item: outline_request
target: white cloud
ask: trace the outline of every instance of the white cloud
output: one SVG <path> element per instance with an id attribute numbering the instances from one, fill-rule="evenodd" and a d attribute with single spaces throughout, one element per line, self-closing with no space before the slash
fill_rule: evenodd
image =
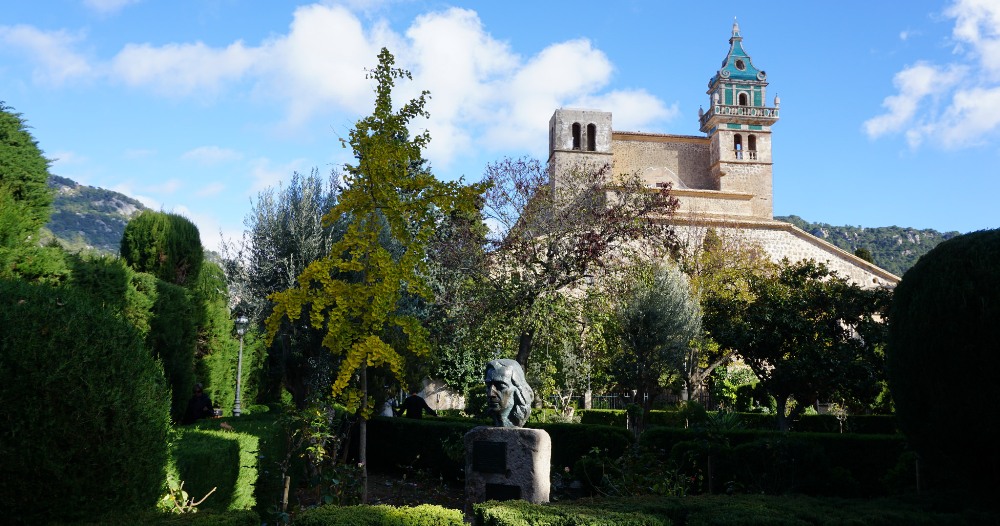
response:
<path id="1" fill-rule="evenodd" d="M 90 77 L 94 73 L 94 69 L 83 55 L 76 52 L 73 48 L 84 37 L 64 31 L 44 31 L 28 25 L 18 25 L 16 26 L 0 26 L 0 42 L 4 47 L 23 50 L 35 65 L 33 72 L 33 80 L 38 84 L 58 86 L 71 79 Z"/>
<path id="2" fill-rule="evenodd" d="M 189 44 L 170 44 L 159 48 L 146 44 L 128 44 L 112 60 L 111 68 L 113 76 L 132 87 L 145 87 L 162 95 L 177 96 L 217 92 L 228 82 L 236 81 L 245 75 L 258 58 L 259 50 L 245 47 L 242 42 L 238 41 L 223 49 L 212 48 L 200 42 Z"/>
<path id="3" fill-rule="evenodd" d="M 69 166 L 80 165 L 86 163 L 88 159 L 72 151 L 61 151 L 46 155 L 46 157 L 52 160 L 52 166 L 54 170 L 63 169 Z"/>
<path id="4" fill-rule="evenodd" d="M 129 5 L 138 3 L 141 0 L 84 0 L 83 3 L 86 7 L 102 14 L 112 14 L 119 11 Z"/>
<path id="5" fill-rule="evenodd" d="M 887 111 L 865 122 L 863 127 L 870 139 L 892 134 L 903 134 L 911 148 L 924 144 L 930 136 L 935 139 L 934 144 L 953 149 L 977 145 L 990 141 L 1000 129 L 1000 3 L 995 0 L 956 0 L 944 10 L 944 15 L 955 20 L 952 35 L 955 45 L 954 60 L 942 66 L 921 61 L 900 71 L 893 79 L 897 94 L 886 97 L 881 104 Z"/>
<path id="6" fill-rule="evenodd" d="M 183 181 L 173 178 L 165 181 L 159 184 L 148 186 L 146 190 L 160 194 L 171 194 L 175 193 L 184 186 Z"/>
<path id="7" fill-rule="evenodd" d="M 208 197 L 212 196 L 217 195 L 222 192 L 225 188 L 224 184 L 220 182 L 213 182 L 206 185 L 196 192 L 195 195 L 199 197 Z"/>
<path id="8" fill-rule="evenodd" d="M 400 82 L 394 96 L 398 103 L 418 95 L 420 90 L 430 90 L 429 121 L 412 122 L 414 133 L 428 127 L 433 138 L 425 154 L 439 169 L 472 152 L 518 149 L 538 152 L 544 148 L 548 121 L 553 109 L 587 103 L 615 112 L 616 124 L 643 129 L 674 117 L 678 112 L 644 90 L 605 91 L 616 69 L 607 56 L 586 38 L 556 43 L 531 56 L 519 56 L 507 42 L 491 37 L 475 10 L 453 8 L 419 15 L 402 34 L 393 31 L 385 20 L 363 21 L 346 6 L 313 4 L 297 7 L 287 31 L 256 44 L 237 41 L 224 46 L 211 46 L 201 42 L 158 45 L 133 43 L 125 45 L 100 71 L 125 85 L 171 97 L 216 96 L 245 90 L 267 103 L 285 107 L 285 126 L 300 126 L 314 119 L 336 114 L 350 116 L 368 113 L 372 103 L 373 81 L 365 78 L 364 69 L 374 67 L 379 49 L 384 46 L 394 52 L 398 66 L 413 71 L 413 81 Z M 259 190 L 277 178 L 268 168 L 257 165 L 253 190 Z M 184 154 L 187 159 L 208 160 L 215 154 L 225 157 L 225 151 L 196 150 Z M 72 58 L 71 41 L 63 39 L 63 46 Z"/>
<path id="9" fill-rule="evenodd" d="M 187 151 L 180 157 L 185 160 L 190 160 L 205 165 L 212 165 L 242 159 L 242 154 L 235 150 L 214 146 L 203 146 Z"/>
<path id="10" fill-rule="evenodd" d="M 251 181 L 247 189 L 247 194 L 255 194 L 267 188 L 276 186 L 281 182 L 289 179 L 295 171 L 303 172 L 306 165 L 305 160 L 297 159 L 283 165 L 274 167 L 269 159 L 260 158 L 253 161 L 250 172 L 250 177 Z"/>
<path id="11" fill-rule="evenodd" d="M 153 149 L 127 149 L 123 154 L 124 158 L 129 159 L 143 159 L 151 157 L 157 154 L 157 150 Z"/>
<path id="12" fill-rule="evenodd" d="M 876 138 L 880 136 L 901 131 L 907 128 L 915 118 L 925 98 L 945 93 L 962 80 L 966 72 L 966 67 L 952 66 L 945 70 L 927 63 L 921 62 L 896 74 L 893 83 L 899 93 L 885 98 L 882 105 L 888 112 L 864 122 L 864 127 L 869 137 Z"/>

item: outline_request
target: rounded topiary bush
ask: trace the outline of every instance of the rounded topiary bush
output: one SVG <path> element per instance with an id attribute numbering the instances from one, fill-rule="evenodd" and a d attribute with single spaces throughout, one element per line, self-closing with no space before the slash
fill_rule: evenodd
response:
<path id="1" fill-rule="evenodd" d="M 160 365 L 151 357 L 136 329 L 83 294 L 68 288 L 56 288 L 0 279 L 0 409 L 0 494 L 4 521 L 16 523 L 46 523 L 50 520 L 97 516 L 111 510 L 152 509 L 163 488 L 168 451 L 169 394 Z"/>
<path id="2" fill-rule="evenodd" d="M 1000 397 L 1000 383 L 996 378 L 996 359 L 1000 354 L 1000 229 L 976 232 L 947 240 L 922 257 L 903 277 L 895 291 L 889 317 L 889 337 L 887 349 L 888 375 L 900 429 L 922 460 L 924 481 L 944 487 L 993 488 L 1000 464 L 1000 451 L 996 447 L 996 405 Z"/>

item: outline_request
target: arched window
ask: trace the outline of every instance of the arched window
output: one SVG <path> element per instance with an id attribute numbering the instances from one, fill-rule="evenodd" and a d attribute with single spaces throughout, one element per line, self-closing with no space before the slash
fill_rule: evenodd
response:
<path id="1" fill-rule="evenodd" d="M 757 158 L 756 135 L 750 134 L 747 139 L 747 152 L 751 160 L 756 160 Z"/>
<path id="2" fill-rule="evenodd" d="M 737 160 L 743 159 L 743 152 L 742 137 L 739 133 L 734 136 L 734 153 Z"/>
<path id="3" fill-rule="evenodd" d="M 745 106 L 749 105 L 748 93 L 742 92 L 738 94 L 738 105 Z"/>
<path id="4" fill-rule="evenodd" d="M 587 125 L 587 151 L 596 151 L 596 138 L 597 132 L 595 124 L 592 123 Z"/>
<path id="5" fill-rule="evenodd" d="M 581 125 L 578 123 L 573 123 L 572 128 L 572 150 L 581 150 Z"/>

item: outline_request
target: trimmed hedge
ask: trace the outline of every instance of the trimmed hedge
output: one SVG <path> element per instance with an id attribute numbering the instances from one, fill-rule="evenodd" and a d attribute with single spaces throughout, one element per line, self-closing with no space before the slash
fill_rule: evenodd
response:
<path id="1" fill-rule="evenodd" d="M 175 478 L 185 482 L 184 490 L 198 500 L 214 487 L 216 491 L 199 506 L 199 510 L 219 511 L 243 509 L 254 509 L 263 514 L 279 502 L 283 485 L 278 464 L 284 457 L 286 444 L 283 423 L 278 414 L 266 412 L 237 418 L 203 419 L 190 426 L 179 426 L 172 449 Z M 223 431 L 223 422 L 232 427 L 234 431 Z"/>
<path id="2" fill-rule="evenodd" d="M 74 526 L 140 525 L 147 526 L 260 526 L 262 522 L 259 516 L 254 512 L 249 510 L 235 510 L 224 512 L 200 511 L 196 513 L 172 514 L 158 512 L 128 513 L 112 512 L 95 519 L 73 523 Z"/>
<path id="3" fill-rule="evenodd" d="M 898 434 L 895 415 L 849 415 L 843 425 L 843 432 L 848 433 L 883 434 Z M 840 433 L 842 425 L 834 415 L 823 414 L 821 415 L 804 415 L 792 425 L 792 431 Z M 627 414 L 625 410 L 616 410 L 593 409 L 580 411 L 582 424 L 603 425 L 627 427 Z M 680 411 L 670 411 L 652 410 L 649 416 L 649 425 L 685 428 L 695 424 L 687 421 L 685 417 Z M 756 413 L 736 413 L 745 429 L 777 430 L 776 417 L 772 414 Z"/>
<path id="4" fill-rule="evenodd" d="M 46 519 L 87 517 L 113 509 L 152 509 L 163 489 L 168 455 L 169 394 L 160 365 L 149 355 L 137 330 L 112 311 L 102 308 L 86 295 L 69 289 L 0 280 L 0 406 L 6 411 L 0 425 L 0 493 L 5 521 L 39 523 Z"/>
<path id="5" fill-rule="evenodd" d="M 396 473 L 410 469 L 430 470 L 448 477 L 458 478 L 465 472 L 464 435 L 479 424 L 475 421 L 440 421 L 432 418 L 416 419 L 389 417 L 377 417 L 368 422 L 368 467 L 377 472 Z M 585 426 L 577 424 L 529 424 L 529 428 L 542 429 L 549 433 L 552 443 L 552 466 L 573 466 L 575 462 L 596 448 L 609 457 L 616 458 L 624 454 L 633 441 L 632 433 L 624 429 L 607 426 Z M 351 441 L 356 459 L 357 434 Z"/>
<path id="6" fill-rule="evenodd" d="M 890 311 L 886 352 L 888 379 L 901 429 L 921 457 L 923 482 L 932 487 L 965 489 L 993 494 L 998 486 L 997 475 L 1000 471 L 1000 451 L 997 447 L 996 403 L 1000 395 L 1000 385 L 992 366 L 1000 346 L 1000 229 L 975 232 L 955 237 L 939 244 L 907 271 L 894 292 Z M 962 385 L 962 399 L 949 396 L 947 386 Z"/>
<path id="7" fill-rule="evenodd" d="M 362 505 L 341 507 L 332 505 L 313 508 L 303 511 L 293 519 L 294 526 L 465 526 L 464 517 L 460 511 L 433 505 L 423 505 L 412 507 L 396 507 L 385 505 Z"/>
<path id="8" fill-rule="evenodd" d="M 889 479 L 906 451 L 906 441 L 900 436 L 818 433 L 786 433 L 756 430 L 709 434 L 696 430 L 657 427 L 645 431 L 639 443 L 662 458 L 669 458 L 688 476 L 703 476 L 701 492 L 739 491 L 760 492 L 775 494 L 793 492 L 813 495 L 858 496 L 886 495 L 890 492 Z M 710 462 L 713 487 L 708 487 Z"/>
<path id="9" fill-rule="evenodd" d="M 485 526 L 522 526 L 530 524 L 574 525 L 579 524 L 621 524 L 616 522 L 585 522 L 586 518 L 621 514 L 647 521 L 657 519 L 660 523 L 640 522 L 632 524 L 682 524 L 688 526 L 817 526 L 866 525 L 878 526 L 951 525 L 1000 525 L 1000 513 L 988 502 L 978 502 L 954 495 L 923 495 L 918 498 L 847 499 L 789 495 L 781 496 L 755 495 L 704 495 L 700 496 L 672 497 L 653 496 L 593 499 L 571 502 L 556 502 L 545 505 L 534 505 L 521 502 L 485 503 L 474 506 L 478 519 L 481 509 L 490 513 L 489 522 L 476 522 Z M 571 514 L 585 518 L 575 523 L 561 518 Z"/>
<path id="10" fill-rule="evenodd" d="M 473 505 L 474 523 L 478 526 L 521 526 L 536 525 L 559 526 L 670 526 L 673 522 L 642 513 L 622 511 L 613 511 L 594 506 L 560 503 L 556 505 L 543 505 L 533 504 L 523 501 L 509 501 L 503 502 L 489 501 Z"/>

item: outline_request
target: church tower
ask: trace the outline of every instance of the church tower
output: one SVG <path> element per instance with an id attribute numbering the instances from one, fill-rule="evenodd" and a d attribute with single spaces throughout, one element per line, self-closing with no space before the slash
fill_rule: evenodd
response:
<path id="1" fill-rule="evenodd" d="M 701 131 L 707 134 L 710 140 L 710 171 L 718 190 L 753 194 L 750 206 L 752 216 L 767 219 L 773 219 L 772 159 L 771 152 L 771 126 L 778 120 L 779 100 L 775 97 L 773 107 L 766 107 L 766 72 L 755 67 L 744 48 L 738 24 L 734 21 L 729 51 L 720 68 L 709 82 L 709 110 L 699 110 Z"/>
<path id="2" fill-rule="evenodd" d="M 612 116 L 610 112 L 594 110 L 576 109 L 557 109 L 551 117 L 549 125 L 549 157 L 550 169 L 554 171 L 551 180 L 555 187 L 560 181 L 558 175 L 581 169 L 597 169 L 612 162 Z"/>

